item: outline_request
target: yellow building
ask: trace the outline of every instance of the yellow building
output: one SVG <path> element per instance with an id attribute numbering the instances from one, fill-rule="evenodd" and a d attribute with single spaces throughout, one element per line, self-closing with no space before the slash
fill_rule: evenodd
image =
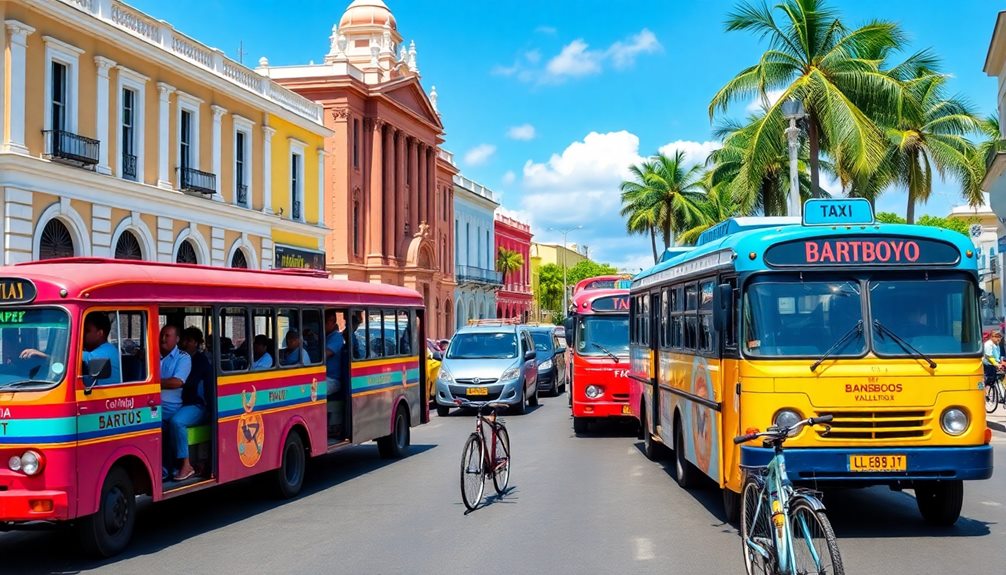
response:
<path id="1" fill-rule="evenodd" d="M 255 268 L 303 265 L 324 268 L 324 138 L 330 133 L 322 124 L 322 108 L 174 29 L 169 25 L 116 0 L 49 0 L 34 2 L 0 0 L 3 44 L 0 143 L 0 186 L 3 210 L 4 264 L 62 256 L 89 256 Z"/>
<path id="2" fill-rule="evenodd" d="M 588 260 L 585 251 L 575 244 L 564 246 L 560 244 L 551 244 L 532 242 L 530 252 L 531 282 L 532 288 L 535 298 L 531 315 L 535 321 L 550 321 L 554 319 L 549 317 L 547 312 L 542 310 L 538 298 L 539 275 L 541 267 L 548 264 L 552 264 L 569 269 L 581 262 Z"/>

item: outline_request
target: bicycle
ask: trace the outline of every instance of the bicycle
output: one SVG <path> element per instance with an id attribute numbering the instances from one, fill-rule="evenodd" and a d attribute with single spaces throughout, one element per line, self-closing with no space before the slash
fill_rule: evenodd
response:
<path id="1" fill-rule="evenodd" d="M 1001 368 L 997 370 L 995 381 L 990 377 L 985 380 L 985 408 L 988 415 L 994 413 L 1000 404 L 1006 403 L 1006 390 L 1003 386 L 1003 381 L 1006 374 Z"/>
<path id="2" fill-rule="evenodd" d="M 741 500 L 741 539 L 747 574 L 783 575 L 812 573 L 842 575 L 844 571 L 835 535 L 822 503 L 816 492 L 808 489 L 794 488 L 787 477 L 783 445 L 787 438 L 795 435 L 806 425 L 824 424 L 832 420 L 831 414 L 815 418 L 808 418 L 784 428 L 774 426 L 763 432 L 755 432 L 735 437 L 734 443 L 739 444 L 763 437 L 765 446 L 774 448 L 774 456 L 765 467 L 745 468 L 746 474 Z"/>
<path id="3" fill-rule="evenodd" d="M 497 418 L 497 409 L 505 409 L 510 406 L 502 403 L 484 402 L 472 402 L 458 399 L 454 402 L 460 407 L 473 407 L 477 409 L 475 431 L 471 433 L 465 444 L 462 456 L 461 471 L 461 488 L 463 502 L 469 511 L 474 510 L 482 500 L 486 478 L 491 475 L 497 495 L 503 495 L 508 485 L 510 470 L 510 445 L 508 433 L 503 420 Z M 486 436 L 483 425 L 490 427 L 491 448 L 487 448 Z M 483 414 L 488 408 L 489 414 Z"/>

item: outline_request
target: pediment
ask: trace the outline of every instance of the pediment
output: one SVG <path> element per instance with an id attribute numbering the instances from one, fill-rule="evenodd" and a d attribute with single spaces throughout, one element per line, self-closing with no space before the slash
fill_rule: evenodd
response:
<path id="1" fill-rule="evenodd" d="M 428 97 L 419 84 L 417 78 L 411 77 L 388 85 L 381 90 L 385 96 L 402 107 L 409 110 L 430 124 L 435 126 L 442 130 L 442 126 L 439 116 L 433 107 Z"/>

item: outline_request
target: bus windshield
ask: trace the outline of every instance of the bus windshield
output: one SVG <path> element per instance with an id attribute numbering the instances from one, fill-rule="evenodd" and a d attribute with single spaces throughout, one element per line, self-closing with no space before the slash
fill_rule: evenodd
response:
<path id="1" fill-rule="evenodd" d="M 579 355 L 588 356 L 602 356 L 610 354 L 621 355 L 629 355 L 629 319 L 627 315 L 588 315 L 579 317 L 576 333 L 576 350 Z"/>
<path id="2" fill-rule="evenodd" d="M 58 309 L 6 308 L 0 310 L 0 389 L 33 389 L 58 383 L 62 380 L 66 372 L 69 334 L 69 316 L 65 311 Z"/>
<path id="3" fill-rule="evenodd" d="M 448 349 L 447 358 L 452 359 L 505 359 L 517 357 L 517 341 L 514 332 L 473 332 L 469 333 L 459 333 L 454 336 Z"/>
<path id="4" fill-rule="evenodd" d="M 869 284 L 872 321 L 873 347 L 878 355 L 910 355 L 911 350 L 898 341 L 898 336 L 923 354 L 933 355 L 974 354 L 980 350 L 980 339 L 978 319 L 974 303 L 977 297 L 973 283 L 962 279 L 915 281 L 907 280 L 873 281 Z"/>
<path id="5" fill-rule="evenodd" d="M 744 350 L 750 356 L 819 356 L 825 353 L 862 320 L 861 289 L 859 282 L 854 280 L 838 281 L 769 282 L 755 283 L 746 290 L 744 301 Z M 862 355 L 866 350 L 865 330 L 850 336 L 831 356 L 836 357 Z"/>

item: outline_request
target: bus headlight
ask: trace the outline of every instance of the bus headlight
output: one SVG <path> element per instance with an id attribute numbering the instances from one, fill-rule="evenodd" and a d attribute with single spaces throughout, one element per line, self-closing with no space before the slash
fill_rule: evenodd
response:
<path id="1" fill-rule="evenodd" d="M 962 409 L 955 407 L 945 409 L 941 417 L 941 426 L 946 433 L 953 436 L 958 436 L 964 433 L 969 428 L 969 420 L 968 416 Z"/>
<path id="2" fill-rule="evenodd" d="M 599 397 L 603 394 L 603 389 L 601 386 L 593 385 L 588 385 L 585 389 L 585 394 L 588 398 L 595 399 Z"/>
<path id="3" fill-rule="evenodd" d="M 39 474 L 44 467 L 44 458 L 41 453 L 34 450 L 26 450 L 20 457 L 15 455 L 9 459 L 8 466 L 10 470 L 23 473 L 29 476 L 33 476 Z"/>
<path id="4" fill-rule="evenodd" d="M 774 425 L 779 428 L 789 428 L 791 427 L 803 419 L 803 418 L 797 411 L 790 409 L 780 409 L 774 416 L 773 421 Z"/>

